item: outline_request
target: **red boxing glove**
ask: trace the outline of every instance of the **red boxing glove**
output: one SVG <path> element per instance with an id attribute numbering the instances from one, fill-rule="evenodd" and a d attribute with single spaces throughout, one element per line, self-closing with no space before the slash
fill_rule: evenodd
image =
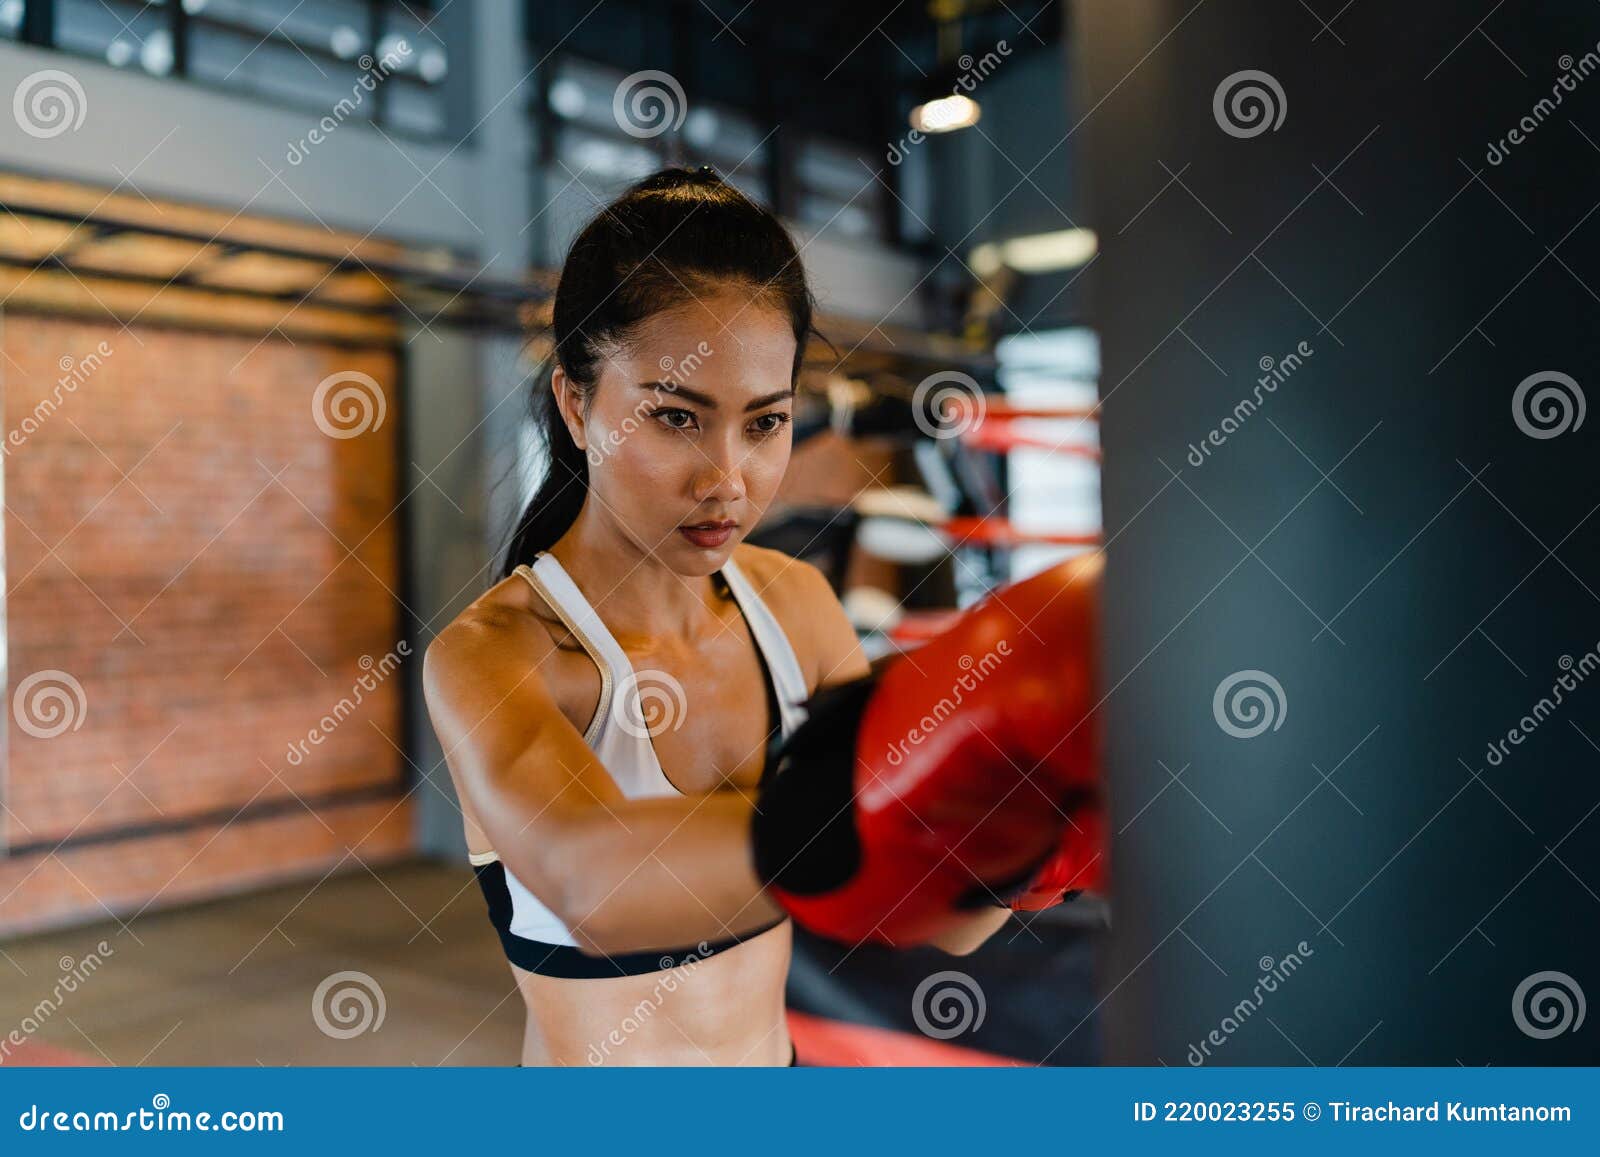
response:
<path id="1" fill-rule="evenodd" d="M 1069 814 L 1067 827 L 1059 848 L 1039 869 L 1023 888 L 1011 897 L 1007 906 L 1018 911 L 1039 911 L 1073 898 L 1081 891 L 1106 891 L 1105 810 L 1100 801 L 1094 801 Z"/>
<path id="2" fill-rule="evenodd" d="M 869 678 L 825 691 L 808 704 L 808 721 L 783 743 L 752 823 L 756 865 L 770 892 L 803 926 L 835 939 L 908 945 L 927 942 L 977 908 L 999 902 L 1034 908 L 1068 888 L 1087 887 L 1104 855 L 1092 671 L 1100 558 L 1077 558 L 985 598 L 948 631 Z"/>

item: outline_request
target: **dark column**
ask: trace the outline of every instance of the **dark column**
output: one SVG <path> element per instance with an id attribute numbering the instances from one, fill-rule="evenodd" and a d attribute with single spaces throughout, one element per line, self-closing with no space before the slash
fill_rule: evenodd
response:
<path id="1" fill-rule="evenodd" d="M 1561 1001 L 1600 997 L 1600 669 L 1600 501 L 1596 457 L 1600 367 L 1600 8 L 1593 5 L 1126 0 L 1074 5 L 1075 138 L 1103 251 L 1095 266 L 1096 322 L 1104 338 L 1105 519 L 1109 541 L 1104 659 L 1116 829 L 1114 939 L 1102 979 L 1110 1063 L 1594 1064 L 1600 1047 L 1595 1025 L 1541 1037 L 1561 1023 Z"/>

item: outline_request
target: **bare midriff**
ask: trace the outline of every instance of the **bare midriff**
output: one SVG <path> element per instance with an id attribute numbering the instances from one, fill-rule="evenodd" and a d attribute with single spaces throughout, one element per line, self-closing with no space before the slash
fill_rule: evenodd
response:
<path id="1" fill-rule="evenodd" d="M 574 979 L 539 975 L 511 966 L 528 1010 L 521 1060 L 524 1065 L 772 1066 L 789 1064 L 792 1049 L 784 1015 L 784 991 L 791 950 L 791 927 L 787 921 L 740 943 L 669 969 L 639 975 L 594 979 Z"/>

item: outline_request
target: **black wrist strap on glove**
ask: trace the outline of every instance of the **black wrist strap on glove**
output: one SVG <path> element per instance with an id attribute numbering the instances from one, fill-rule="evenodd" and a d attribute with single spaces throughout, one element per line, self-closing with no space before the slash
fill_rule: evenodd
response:
<path id="1" fill-rule="evenodd" d="M 751 824 L 756 873 L 763 881 L 800 896 L 833 891 L 852 877 L 860 864 L 860 850 L 854 823 L 854 784 L 857 734 L 865 707 L 877 685 L 875 674 L 823 690 L 806 702 L 807 719 L 786 739 L 772 738 Z"/>

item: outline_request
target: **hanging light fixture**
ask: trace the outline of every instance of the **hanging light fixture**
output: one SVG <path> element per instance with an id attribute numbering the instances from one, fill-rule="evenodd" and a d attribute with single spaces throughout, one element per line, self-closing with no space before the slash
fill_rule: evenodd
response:
<path id="1" fill-rule="evenodd" d="M 969 97 L 959 94 L 951 94 L 922 103 L 911 110 L 910 121 L 913 128 L 929 134 L 952 132 L 976 124 L 981 116 L 981 106 Z"/>
<path id="2" fill-rule="evenodd" d="M 1004 267 L 1030 274 L 1057 272 L 1082 267 L 1098 253 L 1098 236 L 1092 229 L 1080 228 L 1020 236 L 997 242 L 986 242 L 973 249 L 969 255 L 969 265 L 979 277 L 993 277 Z"/>
<path id="3" fill-rule="evenodd" d="M 961 19 L 965 10 L 964 0 L 930 0 L 928 11 L 936 26 L 938 65 L 920 87 L 925 98 L 910 111 L 909 118 L 912 128 L 926 134 L 948 133 L 972 126 L 981 119 L 981 107 L 976 100 L 959 92 L 963 71 L 959 66 L 961 39 Z"/>

